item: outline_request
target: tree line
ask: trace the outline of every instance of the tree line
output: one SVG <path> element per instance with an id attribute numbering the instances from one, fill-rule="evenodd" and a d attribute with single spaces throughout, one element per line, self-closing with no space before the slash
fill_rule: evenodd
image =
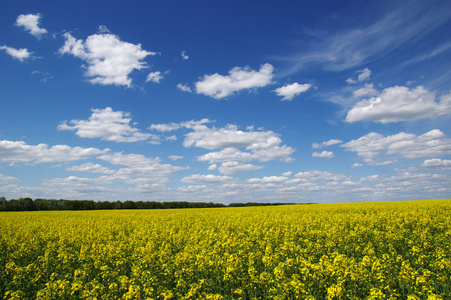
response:
<path id="1" fill-rule="evenodd" d="M 6 197 L 0 197 L 0 211 L 42 211 L 65 210 L 102 210 L 125 209 L 165 209 L 188 208 L 202 208 L 225 207 L 263 206 L 294 204 L 292 203 L 259 203 L 255 202 L 243 203 L 233 203 L 226 205 L 221 203 L 205 202 L 170 201 L 168 202 L 142 201 L 134 201 L 128 200 L 123 202 L 121 201 L 116 201 L 112 202 L 108 201 L 79 200 L 51 199 L 45 199 L 39 198 L 34 200 L 30 198 L 23 198 L 6 200 Z"/>

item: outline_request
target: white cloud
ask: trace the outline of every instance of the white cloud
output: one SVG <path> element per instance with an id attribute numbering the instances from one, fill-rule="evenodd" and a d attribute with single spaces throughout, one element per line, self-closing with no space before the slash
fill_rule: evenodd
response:
<path id="1" fill-rule="evenodd" d="M 325 182 L 334 181 L 342 181 L 349 180 L 349 179 L 345 174 L 339 173 L 331 173 L 327 171 L 310 170 L 312 171 L 300 172 L 296 174 L 295 175 L 296 178 L 303 179 L 307 181 L 327 181 Z"/>
<path id="2" fill-rule="evenodd" d="M 228 175 L 255 170 L 262 169 L 263 167 L 264 166 L 249 164 L 243 164 L 239 162 L 235 161 L 228 161 L 223 163 L 218 167 L 217 168 L 220 173 Z M 216 165 L 211 165 L 214 166 Z"/>
<path id="3" fill-rule="evenodd" d="M 164 183 L 169 181 L 168 177 L 174 172 L 189 169 L 185 167 L 175 166 L 168 164 L 160 164 L 161 160 L 157 157 L 155 158 L 149 157 L 139 154 L 125 154 L 116 152 L 116 153 L 107 154 L 96 157 L 113 165 L 122 165 L 127 167 L 118 169 L 114 174 L 114 180 L 121 180 L 131 184 L 135 184 L 145 188 L 146 185 L 156 183 Z"/>
<path id="4" fill-rule="evenodd" d="M 289 146 L 284 145 L 280 146 L 279 145 L 275 145 L 271 147 L 267 147 L 252 150 L 252 153 L 256 160 L 263 162 L 264 162 L 276 159 L 283 161 L 287 163 L 291 163 L 295 160 L 289 156 L 296 151 L 295 150 L 295 149 Z"/>
<path id="5" fill-rule="evenodd" d="M 22 141 L 10 141 L 4 140 L 0 142 L 0 161 L 8 163 L 12 165 L 16 163 L 43 163 L 60 162 L 80 160 L 85 159 L 108 152 L 110 149 L 99 150 L 101 149 L 93 148 L 71 147 L 64 145 L 57 145 L 50 147 L 47 144 L 29 145 Z"/>
<path id="6" fill-rule="evenodd" d="M 162 132 L 168 132 L 176 130 L 182 127 L 177 123 L 169 123 L 167 124 L 153 124 L 147 129 L 156 130 Z"/>
<path id="7" fill-rule="evenodd" d="M 207 187 L 204 185 L 197 185 L 193 186 L 186 186 L 177 188 L 178 191 L 185 192 L 189 193 L 200 192 L 204 191 Z"/>
<path id="8" fill-rule="evenodd" d="M 263 162 L 276 159 L 282 160 L 288 162 L 292 161 L 291 154 L 296 150 L 285 145 L 279 146 L 282 142 L 278 134 L 271 131 L 249 131 L 245 132 L 237 129 L 237 126 L 230 124 L 223 128 L 209 128 L 203 125 L 195 128 L 193 132 L 186 134 L 183 144 L 186 147 L 198 147 L 211 150 L 224 148 L 222 151 L 209 153 L 198 158 L 197 160 L 215 162 L 256 160 Z M 243 148 L 250 152 L 245 152 L 235 148 Z"/>
<path id="9" fill-rule="evenodd" d="M 215 122 L 206 118 L 205 118 L 198 121 L 194 121 L 194 120 L 177 123 L 171 122 L 173 123 L 152 124 L 148 129 L 152 130 L 156 130 L 162 132 L 168 132 L 177 130 L 181 128 L 195 129 L 196 128 L 204 128 L 203 124 L 205 124 Z"/>
<path id="10" fill-rule="evenodd" d="M 382 123 L 408 121 L 429 118 L 435 118 L 439 116 L 451 113 L 451 93 L 441 97 L 439 102 L 436 102 L 435 92 L 431 92 L 421 86 L 411 89 L 401 86 L 396 86 L 384 89 L 380 95 L 367 100 L 363 100 L 357 103 L 348 113 L 345 120 L 347 122 L 352 122 L 364 120 L 370 120 Z"/>
<path id="11" fill-rule="evenodd" d="M 430 170 L 451 170 L 451 160 L 433 159 L 429 159 L 431 160 L 425 160 L 421 165 L 422 168 Z"/>
<path id="12" fill-rule="evenodd" d="M 274 90 L 277 94 L 279 96 L 283 96 L 282 101 L 287 100 L 291 100 L 296 96 L 300 95 L 301 93 L 305 92 L 310 89 L 312 85 L 310 84 L 300 84 L 296 82 L 295 83 L 278 88 Z"/>
<path id="13" fill-rule="evenodd" d="M 358 168 L 363 166 L 363 164 L 359 163 L 355 163 L 350 167 L 353 168 Z"/>
<path id="14" fill-rule="evenodd" d="M 217 162 L 238 161 L 249 161 L 253 159 L 253 157 L 251 153 L 242 151 L 238 149 L 232 147 L 228 147 L 220 151 L 208 153 L 197 158 L 198 161 L 207 161 L 211 163 Z"/>
<path id="15" fill-rule="evenodd" d="M 354 84 L 358 82 L 356 80 L 352 78 L 349 78 L 345 81 L 349 84 Z"/>
<path id="16" fill-rule="evenodd" d="M 420 171 L 420 168 L 416 167 L 403 167 L 399 168 L 395 168 L 394 171 L 397 172 L 415 172 Z"/>
<path id="17" fill-rule="evenodd" d="M 371 181 L 376 181 L 380 180 L 380 176 L 376 174 L 372 175 L 365 177 L 363 177 L 359 180 L 363 182 L 365 181 L 368 181 L 373 182 Z"/>
<path id="18" fill-rule="evenodd" d="M 356 140 L 351 141 L 342 145 L 346 150 L 355 152 L 369 164 L 383 164 L 395 162 L 391 160 L 379 162 L 375 162 L 373 159 L 381 156 L 390 155 L 397 155 L 402 157 L 411 159 L 415 158 L 451 154 L 451 140 L 446 138 L 445 137 L 444 133 L 436 129 L 419 136 L 402 132 L 397 134 L 385 137 L 379 133 L 372 132 Z"/>
<path id="19" fill-rule="evenodd" d="M 317 149 L 333 145 L 342 143 L 343 142 L 342 140 L 332 139 L 331 140 L 320 143 L 322 144 L 317 143 L 313 143 L 312 146 L 312 148 L 316 148 Z"/>
<path id="20" fill-rule="evenodd" d="M 177 137 L 174 135 L 170 135 L 172 136 L 167 136 L 166 135 L 165 140 L 173 142 L 177 140 Z"/>
<path id="21" fill-rule="evenodd" d="M 191 88 L 189 87 L 185 84 L 181 85 L 183 84 L 177 84 L 177 88 L 182 91 L 185 92 L 192 92 Z"/>
<path id="22" fill-rule="evenodd" d="M 52 185 L 55 186 L 64 187 L 88 189 L 89 192 L 89 185 L 108 185 L 118 181 L 119 180 L 112 176 L 101 176 L 93 178 L 89 178 L 73 176 L 70 176 L 66 178 L 57 178 L 51 179 L 46 181 L 45 185 L 48 186 Z M 103 190 L 107 187 L 95 187 Z"/>
<path id="23" fill-rule="evenodd" d="M 285 182 L 289 179 L 287 177 L 283 176 L 266 176 L 268 177 L 258 178 L 254 178 L 248 179 L 248 182 L 251 183 L 280 183 Z"/>
<path id="24" fill-rule="evenodd" d="M 183 60 L 188 60 L 189 58 L 189 57 L 186 53 L 186 51 L 182 51 L 181 56 Z"/>
<path id="25" fill-rule="evenodd" d="M 47 30 L 39 27 L 39 24 L 41 16 L 40 14 L 29 14 L 25 15 L 19 15 L 16 20 L 16 26 L 21 26 L 25 28 L 25 30 L 29 31 L 32 35 L 38 38 L 40 38 L 45 34 L 47 33 Z"/>
<path id="26" fill-rule="evenodd" d="M 370 84 L 365 84 L 364 87 L 354 91 L 353 93 L 354 97 L 373 96 L 374 96 L 379 94 L 377 90 L 373 88 L 375 87 L 373 85 L 372 83 Z"/>
<path id="27" fill-rule="evenodd" d="M 106 167 L 104 167 L 98 164 L 94 164 L 90 162 L 88 162 L 78 166 L 73 166 L 65 169 L 68 171 L 79 171 L 84 172 L 99 173 L 108 174 L 112 174 L 116 171 L 110 169 Z"/>
<path id="28" fill-rule="evenodd" d="M 88 77 L 90 82 L 94 84 L 110 85 L 111 84 L 130 87 L 133 80 L 129 76 L 134 69 L 139 70 L 147 67 L 147 63 L 141 61 L 148 56 L 158 54 L 155 52 L 151 52 L 143 50 L 140 44 L 135 45 L 131 43 L 121 41 L 118 36 L 108 33 L 103 33 L 91 35 L 84 41 L 80 39 L 76 40 L 71 34 L 65 32 L 66 43 L 58 50 L 62 54 L 71 54 L 81 59 L 87 63 L 85 75 Z"/>
<path id="29" fill-rule="evenodd" d="M 361 81 L 368 80 L 371 74 L 371 72 L 368 68 L 364 68 L 366 69 L 360 70 L 357 72 L 359 73 L 357 81 Z"/>
<path id="30" fill-rule="evenodd" d="M 194 174 L 185 177 L 180 180 L 182 182 L 188 183 L 203 184 L 217 184 L 231 182 L 236 181 L 236 179 L 232 177 L 228 176 L 218 176 L 210 174 L 206 175 L 198 174 Z"/>
<path id="31" fill-rule="evenodd" d="M 5 50 L 7 54 L 11 56 L 15 59 L 17 59 L 22 62 L 31 57 L 32 52 L 27 52 L 29 51 L 25 48 L 17 49 L 11 47 L 5 46 L 0 46 L 0 50 Z"/>
<path id="32" fill-rule="evenodd" d="M 327 151 L 324 151 L 320 152 L 316 152 L 312 153 L 312 157 L 327 158 L 329 159 L 334 157 L 334 156 L 333 152 Z"/>
<path id="33" fill-rule="evenodd" d="M 12 182 L 18 181 L 18 178 L 12 177 L 13 176 L 8 176 L 1 174 L 0 175 L 0 184 L 8 184 Z"/>
<path id="34" fill-rule="evenodd" d="M 146 82 L 150 82 L 149 81 L 156 83 L 160 83 L 160 80 L 164 78 L 161 74 L 160 70 L 155 72 L 153 72 L 149 73 L 146 79 Z"/>
<path id="35" fill-rule="evenodd" d="M 170 155 L 169 158 L 174 161 L 181 159 L 185 158 L 182 156 L 174 155 Z"/>
<path id="36" fill-rule="evenodd" d="M 145 140 L 152 138 L 153 142 L 158 143 L 160 137 L 147 133 L 142 133 L 137 129 L 130 126 L 131 117 L 129 112 L 113 111 L 111 107 L 108 107 L 104 109 L 92 109 L 92 114 L 88 120 L 72 120 L 69 122 L 72 126 L 67 124 L 67 121 L 62 122 L 57 128 L 59 130 L 70 130 L 75 131 L 78 136 L 85 138 L 99 138 L 103 140 L 118 142 L 135 142 Z"/>
<path id="37" fill-rule="evenodd" d="M 345 81 L 349 84 L 355 84 L 362 81 L 368 80 L 371 74 L 371 70 L 370 70 L 367 68 L 366 68 L 362 70 L 358 70 L 357 73 L 359 74 L 357 78 L 358 79 L 351 78 L 349 78 Z"/>
<path id="38" fill-rule="evenodd" d="M 236 125 L 230 125 L 230 124 L 223 128 L 209 128 L 205 126 L 200 127 L 187 134 L 184 143 L 184 147 L 199 147 L 207 149 L 212 149 L 234 147 L 247 147 L 250 149 L 265 148 L 280 144 L 281 140 L 278 135 L 271 131 L 250 131 L 246 132 L 239 130 Z"/>
<path id="39" fill-rule="evenodd" d="M 274 67 L 269 63 L 262 65 L 259 71 L 252 70 L 248 67 L 242 68 L 236 67 L 229 71 L 229 75 L 224 76 L 217 73 L 212 75 L 204 75 L 201 80 L 195 83 L 196 93 L 212 97 L 216 99 L 221 99 L 229 96 L 241 90 L 258 88 L 259 87 L 263 87 L 271 83 L 271 81 L 274 75 L 273 73 Z"/>
<path id="40" fill-rule="evenodd" d="M 158 157 L 156 158 L 147 157 L 143 155 L 139 154 L 125 154 L 116 152 L 116 153 L 102 155 L 96 158 L 109 162 L 109 163 L 115 165 L 123 165 L 131 167 L 139 167 L 152 165 L 160 162 L 161 161 Z"/>

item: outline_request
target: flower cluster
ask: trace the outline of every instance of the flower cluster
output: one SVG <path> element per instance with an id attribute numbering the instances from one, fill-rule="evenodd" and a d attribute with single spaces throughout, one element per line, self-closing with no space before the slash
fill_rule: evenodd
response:
<path id="1" fill-rule="evenodd" d="M 0 213 L 0 298 L 5 299 L 447 299 L 451 293 L 451 200 L 430 200 L 409 202 L 300 205 L 264 207 L 158 210 L 34 212 Z"/>

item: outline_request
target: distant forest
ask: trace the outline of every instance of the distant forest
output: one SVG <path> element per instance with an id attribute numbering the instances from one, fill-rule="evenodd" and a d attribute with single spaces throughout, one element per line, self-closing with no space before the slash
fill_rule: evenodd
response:
<path id="1" fill-rule="evenodd" d="M 263 206 L 286 205 L 295 203 L 258 203 L 254 202 L 242 203 L 233 203 L 226 205 L 221 203 L 189 202 L 166 202 L 144 201 L 132 201 L 128 200 L 123 202 L 119 201 L 110 202 L 106 201 L 81 200 L 47 199 L 40 199 L 23 198 L 6 200 L 5 197 L 0 197 L 0 211 L 43 211 L 66 210 L 102 210 L 125 209 L 165 209 L 188 208 L 202 208 L 225 207 Z"/>

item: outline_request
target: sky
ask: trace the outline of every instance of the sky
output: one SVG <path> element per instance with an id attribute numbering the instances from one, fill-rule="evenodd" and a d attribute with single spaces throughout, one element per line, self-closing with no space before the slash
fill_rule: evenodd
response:
<path id="1" fill-rule="evenodd" d="M 302 203 L 380 201 L 451 198 L 451 2 L 441 0 L 377 1 L 205 1 L 68 1 L 4 0 L 0 5 L 0 195 L 8 198 L 86 199 L 100 201 L 183 201 L 229 203 L 238 202 L 279 202 Z"/>

